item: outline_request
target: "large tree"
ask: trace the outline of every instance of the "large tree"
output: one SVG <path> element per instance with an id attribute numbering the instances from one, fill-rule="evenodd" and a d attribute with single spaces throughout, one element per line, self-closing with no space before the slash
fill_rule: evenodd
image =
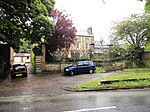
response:
<path id="1" fill-rule="evenodd" d="M 53 20 L 53 22 L 55 25 L 55 30 L 53 34 L 52 38 L 47 39 L 46 41 L 47 55 L 51 54 L 58 50 L 60 51 L 64 49 L 68 50 L 69 49 L 71 44 L 75 42 L 76 38 L 76 29 L 77 28 L 73 27 L 73 23 L 71 19 L 69 18 L 70 16 L 64 11 L 60 11 L 57 9 L 50 11 L 50 14 Z"/>
<path id="2" fill-rule="evenodd" d="M 146 4 L 145 2 L 145 8 L 144 6 L 145 12 L 146 13 L 150 13 L 150 0 L 147 0 Z M 145 49 L 150 50 L 150 36 L 147 41 Z M 150 25 L 150 15 L 148 18 L 148 22 Z"/>
<path id="3" fill-rule="evenodd" d="M 52 10 L 54 6 L 54 1 L 50 0 L 1 0 L 0 3 L 0 41 L 6 42 L 11 46 L 16 49 L 19 49 L 20 43 L 20 38 L 27 38 L 25 39 L 30 40 L 31 43 L 40 43 L 42 37 L 49 37 L 50 39 L 50 34 L 52 34 L 53 30 L 53 25 L 51 21 L 48 17 L 49 16 L 48 11 L 48 10 Z"/>
<path id="4" fill-rule="evenodd" d="M 150 14 L 150 0 L 147 0 L 147 1 L 144 8 L 145 9 L 145 13 L 148 14 Z M 150 25 L 150 17 L 149 15 L 147 20 L 149 25 Z M 150 36 L 148 39 L 148 42 L 150 42 Z"/>
<path id="5" fill-rule="evenodd" d="M 140 65 L 142 61 L 142 58 L 143 48 L 145 44 L 147 39 L 150 35 L 149 31 L 150 29 L 150 25 L 148 23 L 147 19 L 147 15 L 141 15 L 133 14 L 132 16 L 127 18 L 123 21 L 116 23 L 115 26 L 111 29 L 113 29 L 113 33 L 112 33 L 111 37 L 113 44 L 118 43 L 126 42 L 131 46 L 132 50 L 133 56 Z"/>
<path id="6" fill-rule="evenodd" d="M 149 12 L 150 10 L 150 0 L 147 0 L 146 4 L 145 2 L 145 7 L 144 8 L 146 12 Z"/>

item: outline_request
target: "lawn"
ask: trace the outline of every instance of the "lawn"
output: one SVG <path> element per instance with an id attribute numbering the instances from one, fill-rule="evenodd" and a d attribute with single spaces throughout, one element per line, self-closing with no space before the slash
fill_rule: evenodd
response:
<path id="1" fill-rule="evenodd" d="M 106 71 L 101 67 L 96 67 L 96 71 L 94 72 L 99 73 L 105 73 Z"/>
<path id="2" fill-rule="evenodd" d="M 122 69 L 124 70 L 119 72 L 136 72 L 134 73 L 141 72 L 150 72 L 150 68 L 133 68 L 129 69 Z"/>
<path id="3" fill-rule="evenodd" d="M 147 71 L 148 69 L 136 69 L 140 71 L 138 73 L 134 72 L 137 70 L 135 69 L 128 69 L 124 70 L 131 73 L 126 74 L 123 74 L 123 72 L 119 75 L 115 76 L 111 76 L 104 78 L 99 78 L 95 80 L 90 81 L 79 85 L 74 86 L 73 88 L 78 89 L 87 89 L 94 90 L 99 89 L 97 90 L 104 89 L 115 89 L 120 88 L 118 89 L 125 88 L 129 88 L 144 87 L 150 87 L 150 72 Z M 104 80 L 108 81 L 111 80 L 119 80 L 119 82 L 114 82 L 110 84 L 102 84 L 99 82 Z M 137 79 L 134 81 L 123 81 L 121 80 L 125 80 L 127 79 Z M 144 78 L 146 80 L 140 80 Z M 146 70 L 146 72 L 144 71 Z"/>

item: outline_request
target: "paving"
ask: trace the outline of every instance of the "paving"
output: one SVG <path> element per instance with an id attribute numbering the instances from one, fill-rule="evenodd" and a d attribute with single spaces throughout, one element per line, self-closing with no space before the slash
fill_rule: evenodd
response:
<path id="1" fill-rule="evenodd" d="M 27 78 L 25 77 L 16 78 L 12 80 L 9 75 L 3 82 L 0 83 L 0 95 L 1 97 L 12 96 L 26 95 L 37 94 L 46 94 L 50 95 L 59 94 L 69 93 L 71 91 L 67 91 L 63 89 L 69 87 L 70 87 L 75 85 L 83 83 L 97 78 L 104 77 L 112 75 L 117 75 L 120 73 L 114 72 L 110 73 L 101 73 L 87 74 L 83 74 L 71 76 L 66 76 L 61 73 L 57 74 L 53 74 L 37 75 L 39 76 L 30 74 L 29 75 Z"/>

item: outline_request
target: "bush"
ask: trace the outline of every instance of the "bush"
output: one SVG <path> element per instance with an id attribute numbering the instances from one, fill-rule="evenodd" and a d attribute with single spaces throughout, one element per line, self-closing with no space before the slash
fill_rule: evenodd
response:
<path id="1" fill-rule="evenodd" d="M 30 72 L 35 73 L 35 55 L 33 51 L 31 53 L 31 63 L 30 67 L 32 71 Z"/>
<path id="2" fill-rule="evenodd" d="M 97 67 L 95 72 L 98 73 L 105 73 L 106 71 L 101 67 Z"/>

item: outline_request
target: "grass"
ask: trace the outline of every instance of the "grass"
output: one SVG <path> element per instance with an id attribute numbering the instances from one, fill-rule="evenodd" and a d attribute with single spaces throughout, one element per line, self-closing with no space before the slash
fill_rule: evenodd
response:
<path id="1" fill-rule="evenodd" d="M 134 68 L 130 69 L 125 69 L 122 71 L 133 72 L 137 72 L 141 71 L 142 72 L 146 71 L 150 71 L 150 68 Z"/>
<path id="2" fill-rule="evenodd" d="M 150 73 L 150 68 L 131 68 L 129 69 L 124 69 L 123 72 L 145 72 L 149 71 Z M 122 72 L 122 71 L 121 70 L 121 72 Z"/>
<path id="3" fill-rule="evenodd" d="M 132 72 L 128 74 L 123 74 L 115 76 L 111 76 L 104 78 L 98 78 L 98 79 L 87 82 L 73 87 L 73 88 L 78 89 L 88 89 L 92 90 L 99 89 L 116 88 L 114 89 L 119 88 L 129 88 L 142 87 L 146 87 L 150 86 L 150 72 L 142 72 L 136 73 Z M 103 80 L 120 80 L 119 82 L 114 82 L 111 84 L 98 84 Z M 133 81 L 120 81 L 126 79 L 130 79 L 132 78 L 137 79 L 139 80 Z M 140 80 L 140 79 L 144 79 L 142 78 L 146 78 L 146 80 Z"/>
<path id="4" fill-rule="evenodd" d="M 96 71 L 94 72 L 99 73 L 105 73 L 106 71 L 101 67 L 96 67 Z"/>

